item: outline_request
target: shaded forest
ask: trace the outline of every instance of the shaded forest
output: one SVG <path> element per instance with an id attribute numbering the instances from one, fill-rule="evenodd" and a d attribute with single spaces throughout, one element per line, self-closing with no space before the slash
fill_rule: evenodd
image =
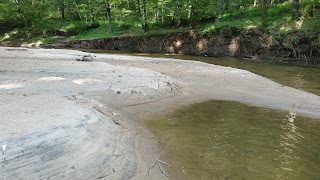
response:
<path id="1" fill-rule="evenodd" d="M 296 56 L 295 47 L 301 40 L 312 45 L 307 49 L 320 48 L 320 0 L 206 0 L 94 0 L 53 0 L 49 1 L 43 0 L 2 0 L 0 3 L 0 42 L 23 42 L 34 43 L 53 42 L 62 40 L 106 38 L 116 36 L 147 36 L 164 35 L 172 33 L 195 31 L 204 36 L 212 36 L 215 32 L 228 30 L 231 34 L 235 31 L 258 31 L 267 34 L 271 45 L 277 46 L 279 44 L 288 49 L 291 49 Z"/>

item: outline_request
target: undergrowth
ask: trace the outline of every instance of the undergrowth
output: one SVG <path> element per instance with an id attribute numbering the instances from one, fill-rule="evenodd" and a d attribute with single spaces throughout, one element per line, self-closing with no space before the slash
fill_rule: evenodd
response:
<path id="1" fill-rule="evenodd" d="M 159 25 L 150 23 L 151 31 L 144 33 L 142 29 L 141 18 L 134 16 L 127 16 L 120 21 L 115 19 L 112 23 L 113 33 L 108 34 L 108 22 L 104 20 L 99 20 L 93 23 L 85 23 L 78 21 L 55 19 L 47 19 L 36 21 L 27 29 L 18 26 L 1 30 L 0 37 L 0 41 L 23 42 L 53 42 L 61 40 L 82 39 L 90 39 L 105 38 L 122 35 L 139 36 L 137 35 L 149 36 L 160 35 L 183 32 L 193 30 L 208 35 L 212 34 L 219 30 L 237 29 L 240 31 L 247 31 L 253 29 L 261 28 L 260 8 L 248 8 L 248 9 L 237 10 L 228 12 L 220 16 L 220 22 L 206 22 L 194 27 L 187 26 L 179 28 L 171 27 L 164 23 L 163 28 Z M 267 13 L 267 25 L 263 31 L 270 34 L 270 46 L 282 45 L 294 51 L 294 47 L 299 39 L 295 37 L 295 33 L 300 32 L 315 40 L 319 37 L 320 31 L 320 13 L 318 9 L 320 5 L 317 1 L 312 4 L 305 2 L 300 3 L 300 11 L 302 15 L 299 20 L 292 20 L 291 15 L 292 3 L 287 3 L 269 7 Z M 318 47 L 317 42 L 313 46 Z"/>

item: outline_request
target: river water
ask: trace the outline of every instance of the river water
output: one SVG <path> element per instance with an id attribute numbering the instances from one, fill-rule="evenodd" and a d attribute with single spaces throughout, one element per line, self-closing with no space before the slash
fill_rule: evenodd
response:
<path id="1" fill-rule="evenodd" d="M 160 164 L 173 179 L 318 179 L 320 175 L 320 120 L 300 116 L 292 112 L 252 106 L 232 101 L 209 101 L 187 106 L 167 115 L 143 121 L 159 138 L 163 155 L 159 158 L 172 165 L 170 167 L 164 164 Z M 170 56 L 158 54 L 144 54 L 130 53 L 129 55 L 172 58 L 201 61 L 207 63 L 237 68 L 247 70 L 265 77 L 284 85 L 307 91 L 320 96 L 320 68 L 300 65 L 271 63 L 231 59 L 213 58 L 174 55 Z M 110 51 L 103 51 L 109 54 Z"/>
<path id="2" fill-rule="evenodd" d="M 251 106 L 236 102 L 224 101 L 210 101 L 187 106 L 165 116 L 155 118 L 145 121 L 146 125 L 156 134 L 158 135 L 161 142 L 161 147 L 164 153 L 163 160 L 173 165 L 167 169 L 169 175 L 173 173 L 173 179 L 316 179 L 320 177 L 320 123 L 319 119 L 307 118 L 295 115 L 294 113 L 271 109 Z"/>

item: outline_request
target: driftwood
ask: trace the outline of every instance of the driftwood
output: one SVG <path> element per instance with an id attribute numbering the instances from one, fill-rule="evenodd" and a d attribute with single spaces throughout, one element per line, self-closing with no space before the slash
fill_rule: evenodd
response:
<path id="1" fill-rule="evenodd" d="M 170 175 L 165 172 L 162 168 L 160 164 L 161 163 L 166 165 L 171 166 L 171 165 L 161 160 L 159 160 L 159 158 L 162 154 L 164 152 L 161 152 L 159 156 L 155 159 L 154 163 L 150 166 L 148 173 L 149 177 L 151 174 L 151 170 L 154 165 L 155 167 L 155 164 L 158 164 L 158 166 L 162 174 L 163 174 L 167 177 L 171 176 L 173 174 L 170 174 Z"/>

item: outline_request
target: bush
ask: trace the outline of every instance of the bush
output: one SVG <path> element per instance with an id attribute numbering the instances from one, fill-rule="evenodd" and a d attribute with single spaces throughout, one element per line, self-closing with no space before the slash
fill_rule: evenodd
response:
<path id="1" fill-rule="evenodd" d="M 120 23 L 119 28 L 122 30 L 127 30 L 131 28 L 132 26 L 132 24 L 125 22 L 121 24 Z"/>
<path id="2" fill-rule="evenodd" d="M 95 29 L 99 27 L 100 26 L 99 22 L 95 22 L 97 21 L 94 22 L 90 24 L 87 24 L 86 26 L 86 30 Z"/>
<path id="3" fill-rule="evenodd" d="M 67 36 L 68 35 L 77 35 L 82 32 L 86 31 L 87 27 L 87 25 L 80 22 L 74 22 L 76 23 L 72 23 L 66 27 Z"/>
<path id="4" fill-rule="evenodd" d="M 295 46 L 298 45 L 299 41 L 299 38 L 295 35 L 290 35 L 286 37 L 283 42 L 282 45 L 286 48 L 292 51 L 292 52 L 295 58 L 297 55 L 297 54 Z"/>

